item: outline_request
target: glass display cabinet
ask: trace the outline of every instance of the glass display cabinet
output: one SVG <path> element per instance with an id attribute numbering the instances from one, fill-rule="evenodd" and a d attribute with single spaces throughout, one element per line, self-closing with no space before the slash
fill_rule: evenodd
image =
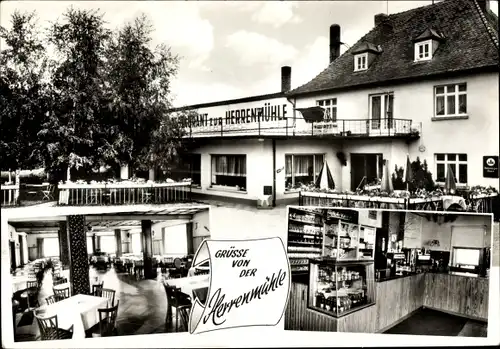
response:
<path id="1" fill-rule="evenodd" d="M 322 256 L 328 257 L 339 260 L 373 260 L 374 256 L 375 228 L 368 227 L 353 223 L 349 216 L 336 214 L 335 212 L 329 212 L 325 221 Z"/>
<path id="2" fill-rule="evenodd" d="M 375 300 L 374 265 L 373 261 L 342 261 L 325 257 L 310 260 L 309 269 L 309 279 L 308 308 L 336 317 L 345 315 L 373 304 Z"/>

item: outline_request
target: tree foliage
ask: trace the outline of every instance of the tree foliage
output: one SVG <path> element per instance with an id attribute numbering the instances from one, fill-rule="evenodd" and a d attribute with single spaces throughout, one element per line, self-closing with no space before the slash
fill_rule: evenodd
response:
<path id="1" fill-rule="evenodd" d="M 14 169 L 22 167 L 33 168 L 41 165 L 42 160 L 35 151 L 37 135 L 43 121 L 44 115 L 50 104 L 47 95 L 48 86 L 45 76 L 47 69 L 46 53 L 40 35 L 37 24 L 37 18 L 34 12 L 28 13 L 21 13 L 16 11 L 11 18 L 11 30 L 0 27 L 0 38 L 5 44 L 6 48 L 0 51 L 0 127 L 2 134 L 0 141 L 0 165 L 3 170 Z"/>
<path id="2" fill-rule="evenodd" d="M 81 10 L 68 8 L 61 19 L 51 24 L 46 33 L 45 41 L 41 39 L 34 13 L 13 13 L 11 30 L 0 28 L 0 36 L 7 45 L 0 53 L 0 99 L 1 127 L 4 131 L 0 143 L 1 169 L 28 168 L 41 164 L 50 172 L 62 179 L 68 167 L 79 169 L 83 175 L 103 165 L 115 167 L 126 163 L 134 169 L 146 169 L 151 166 L 167 169 L 176 163 L 182 149 L 181 139 L 184 133 L 181 122 L 183 115 L 176 117 L 170 114 L 170 82 L 177 72 L 179 59 L 165 44 L 153 46 L 152 33 L 154 28 L 145 16 L 140 16 L 115 31 L 108 30 L 101 12 L 93 10 Z"/>
<path id="3" fill-rule="evenodd" d="M 432 174 L 429 170 L 427 162 L 424 159 L 423 163 L 418 156 L 417 159 L 411 163 L 413 178 L 408 187 L 410 191 L 414 191 L 418 188 L 424 188 L 428 191 L 433 191 L 436 187 L 433 178 Z M 393 186 L 395 190 L 406 190 L 406 184 L 404 181 L 404 167 L 395 166 L 395 171 L 392 176 Z"/>

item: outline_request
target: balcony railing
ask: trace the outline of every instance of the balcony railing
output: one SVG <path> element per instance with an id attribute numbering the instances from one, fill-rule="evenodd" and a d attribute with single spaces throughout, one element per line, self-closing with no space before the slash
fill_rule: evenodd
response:
<path id="1" fill-rule="evenodd" d="M 182 202 L 186 202 L 191 200 L 191 182 L 182 182 L 180 183 L 147 183 L 143 184 L 135 183 L 131 184 L 119 183 L 95 184 L 81 184 L 77 183 L 61 184 L 58 186 L 59 192 L 59 205 L 83 206 L 98 205 L 123 205 L 146 204 L 162 204 Z"/>
<path id="2" fill-rule="evenodd" d="M 1 185 L 2 201 L 1 206 L 4 207 L 15 206 L 18 204 L 19 200 L 19 186 L 20 185 L 17 184 L 13 185 Z"/>
<path id="3" fill-rule="evenodd" d="M 421 131 L 420 123 L 412 123 L 412 120 L 402 119 L 379 119 L 381 120 L 367 119 L 354 120 L 341 119 L 334 121 L 308 122 L 302 119 L 287 118 L 283 120 L 263 122 L 259 118 L 258 122 L 235 124 L 226 124 L 223 122 L 216 126 L 190 126 L 185 129 L 187 133 L 186 137 L 195 138 L 218 137 L 251 136 L 324 136 L 355 137 L 381 137 L 418 136 Z"/>

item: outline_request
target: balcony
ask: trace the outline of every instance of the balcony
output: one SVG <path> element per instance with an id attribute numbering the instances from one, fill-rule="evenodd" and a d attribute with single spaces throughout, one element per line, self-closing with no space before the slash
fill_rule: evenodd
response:
<path id="1" fill-rule="evenodd" d="M 307 122 L 301 119 L 286 118 L 282 120 L 270 121 L 263 121 L 259 118 L 257 122 L 234 124 L 227 124 L 221 119 L 217 125 L 203 126 L 190 126 L 186 128 L 186 138 L 240 137 L 327 137 L 358 138 L 387 137 L 414 138 L 418 138 L 421 131 L 421 125 L 418 123 L 412 123 L 412 120 L 404 119 L 383 119 L 379 120 L 367 119 L 339 119 L 335 121 Z"/>

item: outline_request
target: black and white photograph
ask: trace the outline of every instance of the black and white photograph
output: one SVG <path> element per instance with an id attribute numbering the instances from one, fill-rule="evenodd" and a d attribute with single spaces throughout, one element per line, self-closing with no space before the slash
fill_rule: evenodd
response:
<path id="1" fill-rule="evenodd" d="M 319 208 L 290 206 L 288 221 L 288 251 L 292 274 L 291 300 L 288 304 L 284 330 L 309 331 L 352 332 L 440 336 L 487 337 L 488 326 L 489 276 L 491 266 L 492 218 L 491 214 L 436 213 L 416 211 Z"/>
<path id="2" fill-rule="evenodd" d="M 498 0 L 216 1 L 7 0 L 0 2 L 0 159 L 2 269 L 2 347 L 135 347 L 156 345 L 191 346 L 331 346 L 330 331 L 359 347 L 384 342 L 387 334 L 396 345 L 408 344 L 401 336 L 410 335 L 423 343 L 460 337 L 461 343 L 500 343 L 498 310 L 500 189 L 499 74 Z M 271 297 L 239 306 L 237 292 L 262 296 L 257 286 L 277 290 L 272 296 L 287 294 L 285 311 L 280 319 L 280 302 Z M 338 212 L 338 229 L 354 240 L 327 235 L 325 224 L 333 219 L 328 212 Z M 459 291 L 453 296 L 441 294 L 430 286 Z M 266 301 L 277 309 L 259 312 Z M 304 331 L 315 331 L 313 342 Z M 215 279 L 221 292 L 210 288 Z"/>

